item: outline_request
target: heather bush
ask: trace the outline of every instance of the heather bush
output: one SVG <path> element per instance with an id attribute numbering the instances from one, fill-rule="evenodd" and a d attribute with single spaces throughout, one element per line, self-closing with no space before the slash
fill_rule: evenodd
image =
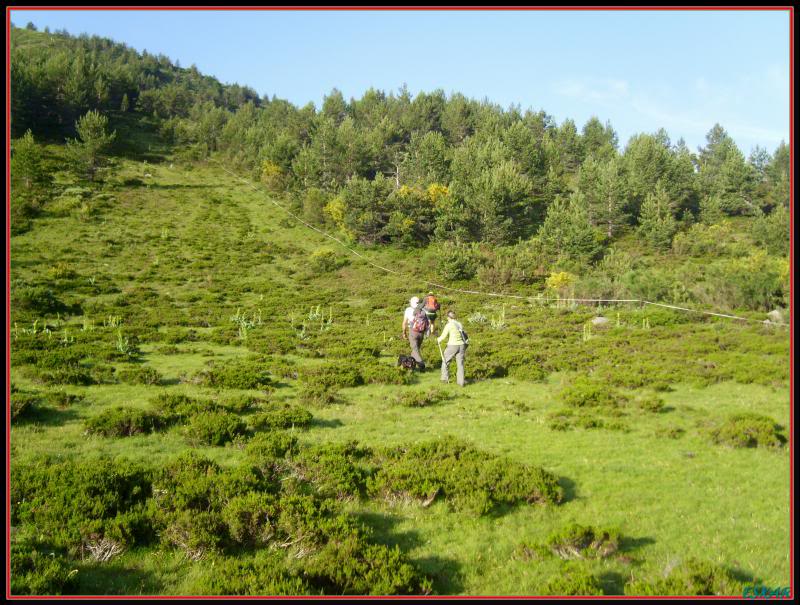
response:
<path id="1" fill-rule="evenodd" d="M 11 478 L 12 525 L 34 525 L 39 535 L 57 546 L 69 548 L 75 551 L 82 542 L 89 537 L 107 535 L 116 540 L 139 544 L 148 543 L 152 538 L 152 524 L 146 504 L 151 494 L 151 471 L 145 467 L 122 458 L 112 459 L 106 457 L 83 459 L 77 461 L 43 457 L 29 463 L 16 464 L 12 467 Z"/>
<path id="2" fill-rule="evenodd" d="M 780 448 L 786 441 L 785 436 L 780 433 L 781 427 L 772 419 L 763 415 L 752 413 L 734 414 L 711 431 L 711 437 L 714 443 L 736 448 L 756 447 Z"/>
<path id="3" fill-rule="evenodd" d="M 374 459 L 379 468 L 366 482 L 369 495 L 384 498 L 403 497 L 431 501 L 439 494 L 457 509 L 484 514 L 500 504 L 515 504 L 522 501 L 530 503 L 559 503 L 563 496 L 563 491 L 554 475 L 540 468 L 521 464 L 477 450 L 466 443 L 449 437 L 438 441 L 425 442 L 405 447 L 388 448 L 377 452 Z"/>
<path id="4" fill-rule="evenodd" d="M 624 591 L 626 595 L 648 596 L 653 595 L 674 595 L 678 596 L 695 595 L 742 596 L 742 584 L 724 567 L 705 561 L 689 558 L 660 577 L 635 579 L 625 584 Z"/>
<path id="5" fill-rule="evenodd" d="M 563 559 L 605 558 L 615 553 L 619 549 L 620 535 L 618 529 L 602 529 L 573 523 L 551 534 L 547 540 L 546 545 L 550 552 Z"/>
<path id="6" fill-rule="evenodd" d="M 295 427 L 305 427 L 309 425 L 313 418 L 312 414 L 307 410 L 301 407 L 284 403 L 271 403 L 261 406 L 263 411 L 252 416 L 250 420 L 253 427 L 257 430 L 266 430 L 283 429 Z"/>
<path id="7" fill-rule="evenodd" d="M 187 437 L 190 443 L 197 445 L 203 445 L 220 446 L 234 439 L 237 435 L 244 434 L 246 427 L 243 421 L 237 416 L 228 412 L 202 412 L 191 418 L 186 430 Z"/>
<path id="8" fill-rule="evenodd" d="M 61 552 L 54 552 L 52 548 L 47 545 L 34 543 L 33 541 L 21 541 L 12 540 L 10 551 L 10 595 L 53 595 L 70 594 L 77 588 L 78 570 L 74 561 L 72 561 Z"/>
<path id="9" fill-rule="evenodd" d="M 108 437 L 124 437 L 139 434 L 146 434 L 158 429 L 161 425 L 161 418 L 153 412 L 131 407 L 118 406 L 108 409 L 86 421 L 87 433 L 96 434 Z"/>
<path id="10" fill-rule="evenodd" d="M 567 405 L 575 407 L 616 407 L 625 402 L 625 397 L 608 386 L 607 385 L 585 377 L 578 377 L 569 385 L 562 390 L 560 395 L 562 399 Z"/>
<path id="11" fill-rule="evenodd" d="M 159 385 L 163 379 L 162 375 L 152 367 L 140 367 L 136 368 L 128 368 L 120 370 L 116 373 L 119 380 L 125 383 L 131 384 L 154 385 Z"/>

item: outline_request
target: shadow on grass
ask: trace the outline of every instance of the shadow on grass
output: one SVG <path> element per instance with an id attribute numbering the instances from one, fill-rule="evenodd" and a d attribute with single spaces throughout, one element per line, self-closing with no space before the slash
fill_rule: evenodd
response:
<path id="1" fill-rule="evenodd" d="M 19 426 L 32 425 L 36 424 L 43 426 L 60 426 L 70 421 L 78 419 L 78 415 L 74 409 L 59 409 L 46 406 L 38 405 L 32 409 L 26 410 L 25 414 L 15 419 L 14 424 Z"/>
<path id="2" fill-rule="evenodd" d="M 563 476 L 558 478 L 558 484 L 562 487 L 564 495 L 561 504 L 567 503 L 580 498 L 577 491 L 577 484 L 572 480 Z"/>
<path id="3" fill-rule="evenodd" d="M 653 544 L 656 542 L 654 538 L 648 537 L 633 538 L 633 537 L 624 536 L 620 539 L 619 546 L 619 552 L 626 553 L 636 550 L 644 546 Z"/>
<path id="4" fill-rule="evenodd" d="M 607 571 L 599 574 L 597 577 L 602 587 L 604 594 L 609 595 L 624 595 L 624 587 L 627 578 L 618 572 L 612 571 Z"/>
<path id="5" fill-rule="evenodd" d="M 363 512 L 354 514 L 357 519 L 370 527 L 373 531 L 372 539 L 376 542 L 391 547 L 397 546 L 405 553 L 415 548 L 423 546 L 425 541 L 416 530 L 398 532 L 394 530 L 400 519 L 393 515 L 374 512 Z M 432 580 L 434 594 L 457 594 L 463 591 L 463 576 L 460 563 L 453 559 L 434 556 L 415 558 L 411 560 L 418 569 Z"/>
<path id="6" fill-rule="evenodd" d="M 340 427 L 344 425 L 339 419 L 331 419 L 329 420 L 325 419 L 315 418 L 310 422 L 309 428 L 335 428 Z"/>
<path id="7" fill-rule="evenodd" d="M 126 566 L 112 561 L 107 563 L 91 563 L 83 564 L 79 567 L 77 593 L 91 595 L 147 595 L 158 594 L 163 591 L 162 583 L 153 572 Z"/>

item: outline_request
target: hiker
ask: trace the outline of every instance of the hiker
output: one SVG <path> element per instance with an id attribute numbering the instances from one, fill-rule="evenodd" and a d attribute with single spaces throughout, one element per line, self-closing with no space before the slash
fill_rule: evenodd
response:
<path id="1" fill-rule="evenodd" d="M 464 365 L 465 353 L 469 342 L 468 337 L 460 322 L 456 321 L 456 316 L 454 311 L 450 310 L 447 313 L 448 320 L 441 334 L 437 339 L 441 352 L 441 342 L 448 339 L 446 348 L 442 354 L 441 381 L 446 383 L 449 382 L 449 364 L 455 356 L 457 367 L 457 384 L 462 387 L 465 386 Z"/>
<path id="2" fill-rule="evenodd" d="M 435 323 L 440 305 L 432 291 L 428 293 L 423 300 L 422 306 L 428 318 L 429 324 L 430 325 L 428 333 L 430 335 L 435 334 L 436 330 Z"/>
<path id="3" fill-rule="evenodd" d="M 420 353 L 420 349 L 425 335 L 429 328 L 429 324 L 427 316 L 422 308 L 419 304 L 420 300 L 416 295 L 409 300 L 410 306 L 405 309 L 402 325 L 402 332 L 403 338 L 408 338 L 410 344 L 412 356 L 417 362 L 421 370 L 425 370 L 425 364 Z"/>

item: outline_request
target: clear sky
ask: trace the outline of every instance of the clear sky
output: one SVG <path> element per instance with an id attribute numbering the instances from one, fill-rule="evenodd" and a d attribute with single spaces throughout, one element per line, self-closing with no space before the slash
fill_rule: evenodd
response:
<path id="1" fill-rule="evenodd" d="M 611 122 L 623 147 L 632 134 L 665 128 L 674 142 L 682 136 L 692 151 L 704 144 L 707 131 L 718 121 L 747 155 L 756 144 L 772 152 L 782 139 L 789 143 L 790 36 L 788 11 L 410 11 L 136 10 L 11 10 L 11 21 L 19 27 L 32 21 L 37 27 L 100 35 L 155 54 L 163 54 L 185 67 L 195 64 L 202 72 L 228 83 L 236 82 L 302 106 L 311 101 L 320 108 L 322 98 L 336 86 L 349 99 L 372 87 L 391 93 L 405 83 L 412 94 L 438 88 L 497 103 L 545 111 L 559 122 L 571 117 L 580 128 L 592 115 Z"/>

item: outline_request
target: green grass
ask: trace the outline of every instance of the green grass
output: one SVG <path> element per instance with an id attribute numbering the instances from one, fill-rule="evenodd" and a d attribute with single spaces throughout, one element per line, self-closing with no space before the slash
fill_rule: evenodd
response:
<path id="1" fill-rule="evenodd" d="M 506 329 L 495 331 L 487 324 L 467 326 L 472 342 L 466 358 L 467 388 L 439 384 L 438 370 L 424 373 L 407 386 L 371 385 L 340 389 L 341 403 L 311 408 L 314 418 L 309 429 L 293 431 L 302 445 L 356 441 L 375 448 L 456 436 L 483 450 L 556 473 L 567 497 L 561 506 L 516 506 L 478 517 L 456 513 L 438 499 L 429 507 L 364 500 L 342 504 L 375 529 L 376 540 L 399 547 L 434 580 L 434 590 L 446 594 L 537 594 L 561 569 L 559 560 L 526 561 L 515 555 L 521 543 L 538 544 L 569 523 L 621 529 L 621 556 L 583 563 L 610 593 L 620 594 L 629 575 L 653 575 L 689 557 L 720 563 L 768 585 L 785 585 L 789 578 L 789 450 L 731 449 L 713 444 L 707 428 L 735 413 L 750 412 L 766 415 L 785 427 L 789 424 L 788 335 L 723 321 L 620 308 L 621 324 L 583 341 L 583 325 L 594 309 L 554 309 L 515 302 L 506 306 Z M 328 243 L 299 226 L 285 226 L 284 215 L 259 193 L 233 181 L 216 167 L 119 160 L 105 184 L 114 201 L 104 201 L 93 217 L 43 215 L 11 242 L 12 295 L 19 285 L 48 285 L 65 304 L 81 304 L 83 315 L 44 317 L 12 307 L 12 327 L 31 328 L 34 320 L 54 326 L 48 347 L 67 330 L 91 351 L 113 350 L 119 336 L 140 337 L 138 362 L 162 374 L 163 385 L 96 384 L 63 389 L 86 398 L 62 410 L 43 404 L 11 427 L 11 454 L 14 464 L 52 453 L 80 459 L 100 452 L 161 466 L 189 448 L 181 425 L 150 434 L 116 439 L 85 435 L 85 420 L 118 405 L 146 408 L 159 392 L 220 399 L 240 394 L 263 395 L 260 391 L 221 390 L 199 386 L 190 379 L 205 367 L 265 353 L 304 365 L 353 361 L 326 356 L 326 348 L 364 341 L 381 349 L 380 363 L 392 365 L 406 346 L 399 337 L 401 314 L 409 295 L 426 289 L 398 276 L 386 276 L 356 260 L 328 275 L 307 274 L 308 255 Z M 105 564 L 80 563 L 79 592 L 93 594 L 185 594 L 208 568 L 162 546 L 133 549 Z M 548 428 L 548 415 L 565 407 L 560 391 L 581 374 L 610 380 L 632 400 L 619 409 L 629 432 L 599 428 L 556 431 Z M 535 362 L 549 373 L 543 383 L 500 378 L 473 380 L 478 367 L 503 357 L 507 366 Z M 375 262 L 409 274 L 418 272 L 416 254 L 378 248 L 365 251 Z M 392 402 L 398 394 L 433 387 L 453 396 L 426 407 L 405 407 Z M 447 297 L 464 319 L 475 311 L 497 315 L 496 302 L 475 297 Z M 241 446 L 192 448 L 230 469 L 246 457 Z M 658 394 L 666 406 L 658 414 L 639 409 L 633 400 L 660 381 L 672 388 Z M 58 387 L 39 385 L 32 364 L 13 364 L 12 379 L 20 389 L 47 391 Z M 296 403 L 298 380 L 278 377 L 272 401 Z M 263 321 L 241 338 L 231 318 L 240 309 L 253 317 L 260 309 Z M 327 329 L 308 315 L 319 304 L 334 320 Z M 195 337 L 175 343 L 172 354 L 159 352 L 169 341 L 192 331 Z M 76 275 L 58 280 L 51 268 L 62 263 Z M 439 351 L 427 340 L 422 355 L 435 364 Z M 82 364 L 126 365 L 118 360 L 98 361 L 91 355 Z M 284 356 L 268 349 L 281 341 L 292 351 Z M 631 373 L 645 379 L 645 387 L 631 388 Z M 120 326 L 103 327 L 110 315 L 121 318 Z M 678 427 L 684 432 L 673 440 L 663 434 Z M 12 352 L 25 349 L 12 335 Z M 643 328 L 642 317 L 650 318 L 652 329 Z M 605 419 L 608 410 L 588 410 Z M 124 185 L 136 177 L 143 185 Z"/>

